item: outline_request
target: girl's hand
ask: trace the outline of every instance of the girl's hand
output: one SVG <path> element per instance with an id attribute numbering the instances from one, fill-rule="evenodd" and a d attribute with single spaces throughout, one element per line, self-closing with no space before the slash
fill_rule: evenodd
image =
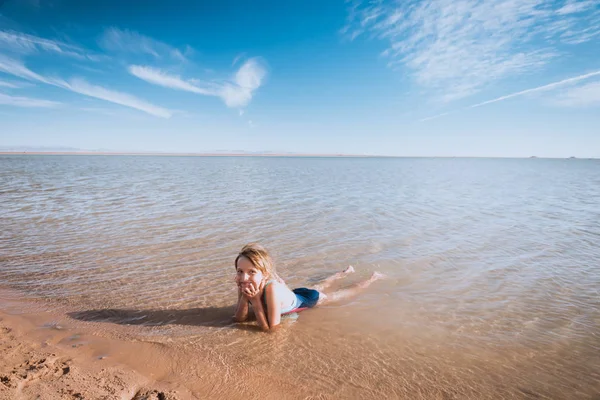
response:
<path id="1" fill-rule="evenodd" d="M 242 295 L 243 295 L 250 301 L 256 300 L 259 299 L 260 295 L 263 286 L 262 282 L 259 287 L 257 287 L 252 283 L 248 283 L 240 285 Z"/>

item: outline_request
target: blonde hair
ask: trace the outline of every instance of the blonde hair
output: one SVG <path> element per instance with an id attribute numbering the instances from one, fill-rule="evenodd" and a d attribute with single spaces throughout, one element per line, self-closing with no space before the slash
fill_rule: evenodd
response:
<path id="1" fill-rule="evenodd" d="M 283 282 L 283 281 L 277 274 L 275 270 L 275 266 L 271 257 L 266 249 L 258 243 L 249 243 L 242 248 L 235 260 L 234 266 L 237 270 L 237 263 L 240 257 L 244 257 L 250 261 L 267 279 L 271 278 Z"/>

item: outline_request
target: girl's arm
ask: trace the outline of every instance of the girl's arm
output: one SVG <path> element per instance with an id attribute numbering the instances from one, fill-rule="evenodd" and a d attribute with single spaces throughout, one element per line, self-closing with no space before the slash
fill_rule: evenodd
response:
<path id="1" fill-rule="evenodd" d="M 262 330 L 266 331 L 273 330 L 280 324 L 281 318 L 281 303 L 277 298 L 276 284 L 271 284 L 264 289 L 266 292 L 266 296 L 267 310 L 265 310 L 262 302 L 260 293 L 250 300 L 258 323 Z"/>
<path id="2" fill-rule="evenodd" d="M 264 308 L 262 302 L 259 297 L 252 300 L 252 305 L 255 316 L 258 324 L 262 330 L 267 331 L 270 329 L 269 325 Z"/>
<path id="3" fill-rule="evenodd" d="M 280 314 L 281 310 L 280 302 L 277 298 L 276 284 L 274 283 L 261 290 L 262 289 L 256 289 L 244 295 L 242 291 L 243 297 L 248 299 L 252 306 L 252 308 L 258 324 L 262 330 L 266 331 L 273 330 L 276 326 L 280 324 L 281 316 Z M 265 292 L 267 311 L 263 305 L 262 296 L 263 290 L 267 292 Z"/>
<path id="4" fill-rule="evenodd" d="M 278 293 L 276 286 L 278 284 L 271 284 L 265 288 L 266 293 L 266 297 L 268 320 L 271 329 L 279 325 L 281 321 L 281 301 L 279 300 L 277 295 Z"/>
<path id="5" fill-rule="evenodd" d="M 241 322 L 246 321 L 248 317 L 249 303 L 247 298 L 243 295 L 240 287 L 238 287 L 238 302 L 234 318 L 235 322 Z"/>

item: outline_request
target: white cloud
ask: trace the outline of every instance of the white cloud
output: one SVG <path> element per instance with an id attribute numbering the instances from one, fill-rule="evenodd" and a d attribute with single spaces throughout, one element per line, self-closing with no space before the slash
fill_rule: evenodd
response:
<path id="1" fill-rule="evenodd" d="M 570 89 L 565 93 L 557 98 L 555 102 L 557 105 L 573 107 L 600 106 L 600 81 L 596 81 L 577 87 Z"/>
<path id="2" fill-rule="evenodd" d="M 103 87 L 90 84 L 82 79 L 73 79 L 68 82 L 59 78 L 45 77 L 30 70 L 23 64 L 19 61 L 1 56 L 0 57 L 0 71 L 29 80 L 37 81 L 72 91 L 73 92 L 107 101 L 140 110 L 152 115 L 165 118 L 171 118 L 173 111 L 152 104 L 129 94 L 111 90 Z"/>
<path id="3" fill-rule="evenodd" d="M 232 62 L 232 66 L 235 66 L 237 63 L 239 61 L 245 57 L 246 57 L 247 53 L 243 52 L 234 57 L 234 58 Z"/>
<path id="4" fill-rule="evenodd" d="M 262 82 L 266 75 L 266 70 L 263 65 L 255 58 L 249 60 L 243 64 L 236 74 L 234 80 L 237 85 L 243 88 L 250 90 L 255 90 L 261 86 Z"/>
<path id="5" fill-rule="evenodd" d="M 53 84 L 50 79 L 48 79 L 32 71 L 25 67 L 23 63 L 17 60 L 0 55 L 0 72 L 4 72 L 27 80 L 32 80 L 37 81 L 48 84 Z"/>
<path id="6" fill-rule="evenodd" d="M 560 54 L 559 48 L 561 44 L 581 43 L 600 36 L 600 13 L 589 11 L 600 4 L 600 0 L 573 0 L 559 4 L 550 0 L 419 0 L 386 2 L 379 0 L 356 0 L 349 10 L 348 25 L 341 31 L 351 39 L 362 35 L 386 41 L 388 45 L 382 54 L 389 59 L 389 67 L 403 66 L 408 68 L 418 84 L 433 91 L 442 101 L 449 101 L 469 96 L 479 91 L 487 85 L 511 76 L 538 70 Z"/>
<path id="7" fill-rule="evenodd" d="M 99 41 L 100 46 L 106 50 L 115 52 L 150 55 L 159 59 L 164 57 L 174 59 L 178 61 L 187 61 L 186 54 L 194 52 L 188 45 L 184 52 L 163 42 L 154 39 L 134 31 L 120 29 L 112 27 L 105 30 Z"/>
<path id="8" fill-rule="evenodd" d="M 150 83 L 161 86 L 195 93 L 203 95 L 220 97 L 225 103 L 229 107 L 235 108 L 244 107 L 251 101 L 254 92 L 262 85 L 267 73 L 263 63 L 259 59 L 253 58 L 245 62 L 239 69 L 234 76 L 231 81 L 216 83 L 206 83 L 202 84 L 197 80 L 185 80 L 177 75 L 172 75 L 160 69 L 146 66 L 130 65 L 129 72 L 133 75 Z"/>
<path id="9" fill-rule="evenodd" d="M 266 69 L 263 64 L 258 59 L 254 58 L 245 62 L 240 68 L 235 75 L 232 83 L 225 83 L 221 89 L 220 96 L 228 107 L 244 107 L 249 103 L 253 96 L 254 91 L 258 89 L 262 85 L 267 73 Z"/>
<path id="10" fill-rule="evenodd" d="M 196 86 L 192 81 L 186 81 L 177 75 L 170 75 L 161 69 L 152 67 L 145 66 L 131 65 L 128 69 L 131 74 L 150 83 L 169 88 L 186 91 L 206 95 L 216 95 L 213 91 Z"/>
<path id="11" fill-rule="evenodd" d="M 129 107 L 140 110 L 152 115 L 164 118 L 170 118 L 173 113 L 172 111 L 152 104 L 129 94 L 107 89 L 103 87 L 90 84 L 82 79 L 74 79 L 64 85 L 63 87 L 74 92 Z"/>
<path id="12" fill-rule="evenodd" d="M 576 84 L 580 82 L 600 75 L 600 70 L 569 78 L 548 84 L 520 91 L 471 105 L 462 109 L 463 110 L 479 107 L 506 100 L 513 98 L 540 92 L 551 91 L 562 87 Z M 569 106 L 583 106 L 592 105 L 596 103 L 600 103 L 600 82 L 594 82 L 571 89 L 565 94 L 559 97 L 559 99 L 554 101 L 555 104 Z M 419 120 L 419 122 L 423 122 L 436 119 L 460 111 L 459 109 L 454 111 L 446 112 Z"/>
<path id="13" fill-rule="evenodd" d="M 423 122 L 432 120 L 440 118 L 447 115 L 451 114 L 453 112 L 446 112 L 436 115 L 424 118 L 419 120 L 419 122 Z"/>
<path id="14" fill-rule="evenodd" d="M 552 90 L 562 86 L 569 85 L 573 84 L 586 79 L 600 75 L 600 71 L 595 71 L 593 72 L 566 79 L 545 85 L 521 91 L 482 102 L 472 105 L 468 108 L 474 108 L 493 103 L 524 95 L 529 94 L 536 92 Z"/>
<path id="15" fill-rule="evenodd" d="M 20 88 L 21 86 L 17 84 L 10 82 L 8 82 L 0 80 L 0 87 L 5 87 L 14 89 L 16 88 Z"/>
<path id="16" fill-rule="evenodd" d="M 89 53 L 77 46 L 54 40 L 46 39 L 36 36 L 8 30 L 2 30 L 0 33 L 0 48 L 9 51 L 21 54 L 29 54 L 43 51 L 50 52 L 79 59 L 97 60 L 101 57 Z"/>
<path id="17" fill-rule="evenodd" d="M 26 97 L 12 96 L 0 93 L 0 104 L 5 105 L 32 108 L 30 107 L 45 108 L 53 108 L 61 105 L 61 103 L 47 100 Z"/>
<path id="18" fill-rule="evenodd" d="M 592 0 L 585 0 L 581 1 L 575 0 L 567 0 L 564 6 L 557 10 L 557 14 L 564 15 L 578 13 L 586 11 L 594 8 L 599 2 Z"/>

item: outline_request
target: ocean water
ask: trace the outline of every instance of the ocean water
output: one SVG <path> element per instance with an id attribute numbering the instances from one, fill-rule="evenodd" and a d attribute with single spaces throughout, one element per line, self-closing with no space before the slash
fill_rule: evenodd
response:
<path id="1" fill-rule="evenodd" d="M 201 393 L 227 397 L 306 398 L 507 398 L 598 399 L 600 395 L 600 160 L 379 158 L 75 156 L 1 155 L 0 160 L 0 285 L 16 291 L 25 300 L 50 307 L 71 325 L 104 336 L 160 344 L 162 351 L 153 353 L 169 380 Z M 332 290 L 346 288 L 378 271 L 387 276 L 354 298 L 291 316 L 276 334 L 257 333 L 251 325 L 230 323 L 236 297 L 233 261 L 240 248 L 248 242 L 260 242 L 273 253 L 279 273 L 291 287 L 312 285 L 352 264 L 357 272 L 337 282 Z"/>

